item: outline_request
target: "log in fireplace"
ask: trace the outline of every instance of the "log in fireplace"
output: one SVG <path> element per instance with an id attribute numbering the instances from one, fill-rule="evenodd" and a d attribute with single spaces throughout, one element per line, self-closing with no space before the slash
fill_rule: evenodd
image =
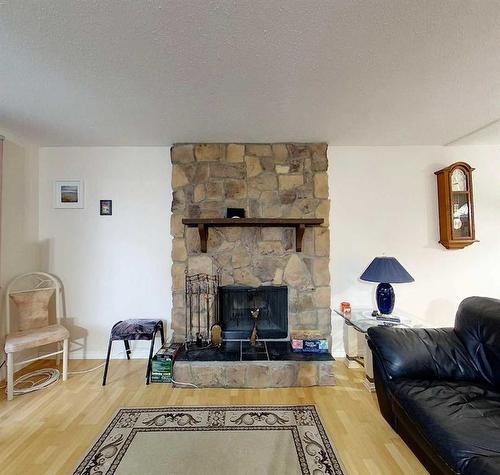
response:
<path id="1" fill-rule="evenodd" d="M 235 286 L 221 286 L 219 290 L 219 304 L 220 318 L 224 340 L 249 340 L 255 323 L 250 311 L 259 309 L 257 332 L 259 340 L 288 339 L 288 291 L 287 286 L 263 286 L 257 287 Z"/>

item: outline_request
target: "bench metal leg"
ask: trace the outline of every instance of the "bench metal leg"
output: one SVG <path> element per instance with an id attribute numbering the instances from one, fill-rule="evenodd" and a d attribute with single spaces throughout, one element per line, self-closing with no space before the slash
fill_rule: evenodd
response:
<path id="1" fill-rule="evenodd" d="M 152 366 L 152 359 L 155 341 L 156 336 L 155 332 L 152 337 L 149 354 L 146 376 L 146 384 L 148 385 L 150 382 L 150 378 Z"/>
<path id="2" fill-rule="evenodd" d="M 106 382 L 107 375 L 108 371 L 110 356 L 111 353 L 112 343 L 113 340 L 110 339 L 109 341 L 107 354 L 104 372 L 102 385 L 105 386 Z"/>
<path id="3" fill-rule="evenodd" d="M 163 322 L 160 322 L 159 327 L 160 334 L 162 347 L 163 347 L 165 343 L 165 339 L 164 332 Z"/>
<path id="4" fill-rule="evenodd" d="M 130 360 L 130 354 L 131 352 L 129 342 L 128 340 L 124 340 L 124 344 L 125 346 L 127 359 Z"/>

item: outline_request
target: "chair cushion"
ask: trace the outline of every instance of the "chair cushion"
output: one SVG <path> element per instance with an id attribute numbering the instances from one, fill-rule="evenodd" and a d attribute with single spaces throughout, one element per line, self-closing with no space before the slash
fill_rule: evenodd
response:
<path id="1" fill-rule="evenodd" d="M 39 289 L 10 294 L 10 299 L 16 304 L 18 311 L 18 317 L 17 319 L 19 332 L 37 328 L 45 328 L 49 323 L 49 313 L 48 308 L 50 300 L 55 292 L 55 288 L 51 288 L 47 289 Z"/>
<path id="2" fill-rule="evenodd" d="M 466 381 L 440 381 L 401 379 L 391 382 L 391 388 L 399 405 L 420 429 L 427 439 L 453 469 L 462 474 L 498 474 L 500 459 L 500 392 L 490 386 Z"/>
<path id="3" fill-rule="evenodd" d="M 162 322 L 158 319 L 129 319 L 116 323 L 111 330 L 111 340 L 151 340 L 155 331 Z"/>
<path id="4" fill-rule="evenodd" d="M 60 341 L 69 338 L 69 333 L 67 329 L 61 325 L 55 324 L 40 328 L 12 333 L 7 336 L 5 342 L 5 353 L 12 353 Z"/>

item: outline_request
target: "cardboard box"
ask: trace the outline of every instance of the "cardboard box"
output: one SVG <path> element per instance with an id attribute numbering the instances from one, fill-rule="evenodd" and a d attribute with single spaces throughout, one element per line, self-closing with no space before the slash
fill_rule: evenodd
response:
<path id="1" fill-rule="evenodd" d="M 166 345 L 159 349 L 157 353 L 155 355 L 153 359 L 162 360 L 170 360 L 174 361 L 178 350 L 180 348 L 181 344 L 177 343 L 171 343 L 173 344 Z"/>
<path id="2" fill-rule="evenodd" d="M 305 352 L 316 353 L 328 353 L 328 340 L 324 339 L 292 339 L 291 343 L 292 347 L 292 351 L 296 352 L 300 352 L 307 353 Z"/>
<path id="3" fill-rule="evenodd" d="M 171 373 L 161 372 L 155 372 L 151 374 L 151 383 L 171 383 L 172 381 L 172 375 Z"/>
<path id="4" fill-rule="evenodd" d="M 176 354 L 181 344 L 172 344 L 163 347 L 153 356 L 152 360 L 151 379 L 151 383 L 172 383 L 173 367 Z"/>

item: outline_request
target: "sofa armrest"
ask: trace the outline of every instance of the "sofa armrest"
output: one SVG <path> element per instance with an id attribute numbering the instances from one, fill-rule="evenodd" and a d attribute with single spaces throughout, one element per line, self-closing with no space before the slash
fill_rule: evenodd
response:
<path id="1" fill-rule="evenodd" d="M 368 330 L 368 343 L 377 358 L 385 377 L 389 379 L 403 378 L 420 379 L 438 379 L 478 381 L 482 379 L 476 366 L 470 358 L 469 354 L 452 328 L 413 329 L 384 327 L 373 327 Z"/>

